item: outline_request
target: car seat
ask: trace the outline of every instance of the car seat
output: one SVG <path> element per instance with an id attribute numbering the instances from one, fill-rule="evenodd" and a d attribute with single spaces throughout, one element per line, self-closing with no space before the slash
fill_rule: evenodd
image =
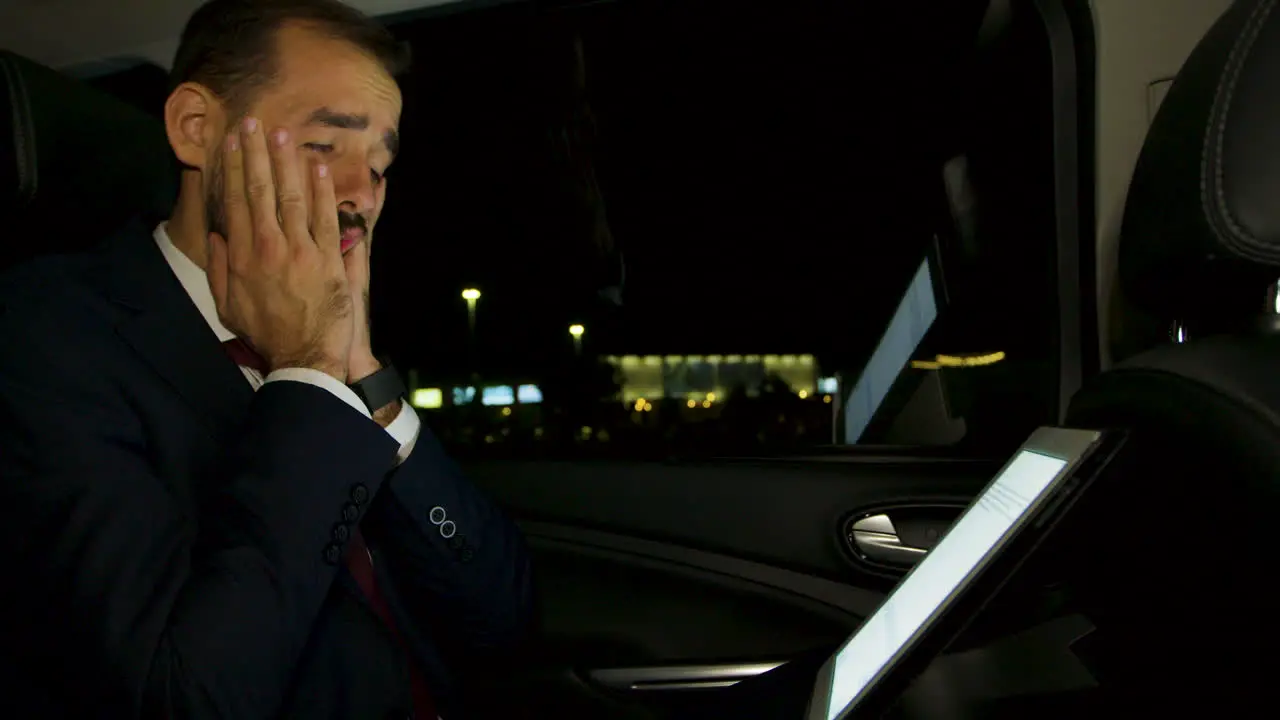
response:
<path id="1" fill-rule="evenodd" d="M 1186 712 L 1211 706 L 1217 716 L 1231 716 L 1233 710 L 1256 712 L 1255 703 L 1269 701 L 1280 623 L 1271 577 L 1280 563 L 1274 528 L 1280 525 L 1280 319 L 1266 303 L 1269 288 L 1280 274 L 1280 16 L 1276 0 L 1239 0 L 1222 16 L 1186 61 L 1152 124 L 1131 183 L 1120 240 L 1120 278 L 1124 296 L 1146 321 L 1146 348 L 1092 379 L 1073 399 L 1067 418 L 1071 426 L 1127 429 L 1129 446 L 1090 499 L 1086 521 L 1071 535 L 1075 558 L 1073 573 L 1083 603 L 1099 627 L 1098 675 L 1138 711 L 1170 706 Z M 1184 332 L 1171 338 L 1166 330 L 1174 324 Z"/>

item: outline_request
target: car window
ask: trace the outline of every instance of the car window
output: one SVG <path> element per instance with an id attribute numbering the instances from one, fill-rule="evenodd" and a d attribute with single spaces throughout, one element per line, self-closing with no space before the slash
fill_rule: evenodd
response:
<path id="1" fill-rule="evenodd" d="M 869 10 L 859 3 L 672 3 L 631 0 L 551 10 L 523 4 L 415 18 L 392 27 L 413 48 L 414 68 L 404 79 L 403 152 L 388 174 L 389 200 L 375 237 L 373 308 L 375 342 L 406 372 L 413 402 L 453 453 L 489 457 L 635 457 L 698 454 L 788 453 L 857 444 L 989 448 L 1019 442 L 1034 427 L 1057 417 L 1056 306 L 1048 59 L 1042 32 L 1030 16 L 997 40 L 976 41 L 985 3 L 950 2 L 927 24 L 902 9 Z M 101 82 L 114 93 L 151 98 L 125 82 Z"/>
<path id="2" fill-rule="evenodd" d="M 624 2 L 554 13 L 516 9 L 427 20 L 399 28 L 422 64 L 409 86 L 407 137 L 419 138 L 394 176 L 400 196 L 388 214 L 400 267 L 420 267 L 421 311 L 379 306 L 379 328 L 422 327 L 396 347 L 415 364 L 415 399 L 451 446 L 485 455 L 784 451 L 854 443 L 923 445 L 1000 444 L 1052 419 L 1056 386 L 1051 171 L 1045 52 L 1031 39 L 1016 37 L 976 49 L 971 37 L 926 29 L 890 48 L 878 35 L 906 28 L 906 15 L 866 16 L 825 2 L 743 9 L 740 5 Z M 913 280 L 931 266 L 927 287 L 939 293 L 936 323 L 889 358 L 873 353 Z M 859 434 L 850 414 L 865 369 L 885 391 Z M 951 27 L 976 27 L 977 16 L 957 2 Z M 600 295 L 622 284 L 620 307 Z"/>

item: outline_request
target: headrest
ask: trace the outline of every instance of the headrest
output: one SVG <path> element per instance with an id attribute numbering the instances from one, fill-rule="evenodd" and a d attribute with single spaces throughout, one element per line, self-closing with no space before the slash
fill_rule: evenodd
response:
<path id="1" fill-rule="evenodd" d="M 137 109 L 73 79 L 8 52 L 0 51 L 0 208 L 6 231 L 0 235 L 0 264 L 7 266 L 33 255 L 70 251 L 90 246 L 136 215 L 168 214 L 176 197 L 177 167 L 160 122 Z"/>
<path id="2" fill-rule="evenodd" d="M 1267 286 L 1280 277 L 1280 75 L 1280 12 L 1276 11 L 1277 0 L 1237 0 L 1199 43 L 1177 76 L 1151 126 L 1130 187 L 1120 243 L 1120 281 L 1127 298 L 1161 319 L 1207 324 L 1257 315 L 1263 308 Z"/>

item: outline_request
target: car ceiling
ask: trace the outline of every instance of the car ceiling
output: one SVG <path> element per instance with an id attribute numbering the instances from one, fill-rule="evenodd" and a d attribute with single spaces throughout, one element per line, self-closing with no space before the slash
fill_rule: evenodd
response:
<path id="1" fill-rule="evenodd" d="M 143 60 L 168 68 L 185 21 L 204 0 L 3 0 L 0 4 L 0 46 L 49 66 L 82 75 L 90 75 L 122 69 Z M 392 15 L 468 0 L 345 0 L 373 17 Z"/>

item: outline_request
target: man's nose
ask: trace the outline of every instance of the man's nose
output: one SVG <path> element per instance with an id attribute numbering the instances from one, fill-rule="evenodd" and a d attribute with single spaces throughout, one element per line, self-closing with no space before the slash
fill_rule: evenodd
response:
<path id="1" fill-rule="evenodd" d="M 334 170 L 335 195 L 339 205 L 348 207 L 357 213 L 366 213 L 375 209 L 376 199 L 372 176 L 366 164 L 358 162 L 340 163 Z"/>

